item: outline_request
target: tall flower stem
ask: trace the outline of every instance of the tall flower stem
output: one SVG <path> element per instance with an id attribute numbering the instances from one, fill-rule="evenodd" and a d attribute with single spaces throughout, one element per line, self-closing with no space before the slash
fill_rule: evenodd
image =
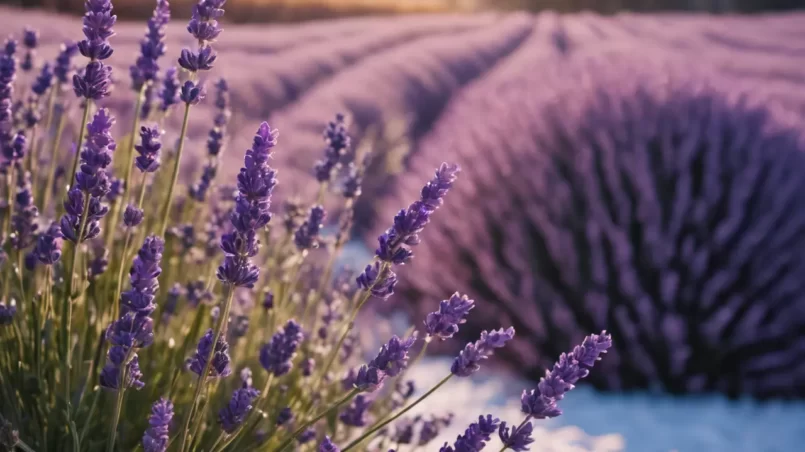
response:
<path id="1" fill-rule="evenodd" d="M 32 175 L 36 174 L 37 159 L 36 151 L 37 147 L 36 142 L 38 127 L 35 125 L 30 132 L 30 146 L 29 151 L 27 155 L 27 163 L 26 168 L 30 171 Z M 32 178 L 32 185 L 35 185 L 35 179 Z"/>
<path id="2" fill-rule="evenodd" d="M 186 137 L 187 128 L 189 120 L 190 104 L 186 102 L 182 126 L 172 175 L 168 193 L 161 212 L 161 224 L 157 234 L 164 237 L 167 227 L 174 192 L 178 177 L 183 150 Z"/>
<path id="3" fill-rule="evenodd" d="M 122 195 L 114 205 L 112 213 L 107 223 L 107 234 L 106 241 L 107 249 L 111 249 L 111 238 L 114 237 L 114 229 L 118 222 L 122 210 L 122 206 L 126 204 L 130 191 L 134 160 L 133 156 L 139 121 L 146 85 L 144 85 L 138 92 L 135 102 L 130 138 L 125 154 L 126 164 L 124 190 Z"/>
<path id="4" fill-rule="evenodd" d="M 350 443 L 346 448 L 342 449 L 342 452 L 346 452 L 358 445 L 376 432 L 397 419 L 409 411 L 436 391 L 448 381 L 454 375 L 451 373 L 444 378 L 427 392 L 401 410 L 396 414 L 390 418 L 376 425 L 365 432 L 359 437 Z"/>
<path id="5" fill-rule="evenodd" d="M 7 174 L 6 178 L 7 182 L 6 203 L 6 214 L 3 223 L 2 237 L 8 237 L 11 224 L 11 219 L 13 211 L 13 205 L 14 194 L 16 190 L 15 184 L 16 184 L 15 178 L 17 171 L 15 164 L 11 164 L 7 169 Z"/>
<path id="6" fill-rule="evenodd" d="M 120 379 L 118 383 L 118 389 L 112 422 L 107 444 L 106 452 L 113 452 L 116 439 L 116 432 L 119 421 L 122 408 L 125 391 L 125 384 L 127 380 L 127 373 L 128 365 L 133 353 L 133 348 L 130 347 L 120 369 Z"/>
<path id="7" fill-rule="evenodd" d="M 332 411 L 337 409 L 341 406 L 348 402 L 356 395 L 360 392 L 358 389 L 353 389 L 342 398 L 340 399 L 332 405 L 323 410 L 311 419 L 304 423 L 286 438 L 274 452 L 280 452 L 287 448 L 296 437 L 309 427 L 321 419 Z"/>
<path id="8" fill-rule="evenodd" d="M 79 131 L 78 139 L 76 147 L 76 153 L 73 162 L 71 171 L 67 180 L 69 184 L 73 184 L 78 167 L 81 151 L 86 132 L 86 127 L 91 109 L 91 102 L 89 99 L 85 99 L 85 103 L 81 125 Z M 69 185 L 67 189 L 69 192 Z"/>
<path id="9" fill-rule="evenodd" d="M 225 329 L 234 295 L 234 287 L 227 284 L 226 289 L 227 293 L 225 303 L 217 324 L 214 331 L 212 345 L 209 355 L 207 357 L 203 371 L 199 376 L 197 385 L 190 410 L 185 420 L 181 435 L 182 437 L 179 449 L 179 452 L 184 452 L 188 437 L 191 421 L 201 393 L 205 385 L 207 375 L 210 370 L 212 360 L 214 356 L 218 341 Z M 189 109 L 189 104 L 185 114 L 185 125 L 187 121 L 187 112 Z M 204 418 L 200 418 L 198 422 L 202 422 Z"/>
<path id="10" fill-rule="evenodd" d="M 71 336 L 72 310 L 72 297 L 73 285 L 80 247 L 86 226 L 91 197 L 85 194 L 83 210 L 79 228 L 76 235 L 76 241 L 74 244 L 72 258 L 69 270 L 66 274 L 66 289 L 64 294 L 62 311 L 63 319 L 62 331 L 63 359 L 64 383 L 64 392 L 65 400 L 70 401 L 70 378 L 72 354 L 72 348 L 69 343 Z"/>
<path id="11" fill-rule="evenodd" d="M 49 205 L 53 191 L 53 187 L 58 159 L 57 157 L 62 135 L 66 122 L 64 112 L 59 116 L 59 120 L 51 151 L 50 164 L 44 190 L 41 206 L 43 213 Z"/>

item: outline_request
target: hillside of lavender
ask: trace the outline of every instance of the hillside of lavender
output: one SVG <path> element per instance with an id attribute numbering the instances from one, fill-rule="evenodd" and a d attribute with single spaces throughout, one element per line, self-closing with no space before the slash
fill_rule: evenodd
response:
<path id="1" fill-rule="evenodd" d="M 323 148 L 321 131 L 336 112 L 346 113 L 353 148 L 372 150 L 356 211 L 351 263 L 364 263 L 377 246 L 377 238 L 400 207 L 414 197 L 442 160 L 460 164 L 462 177 L 424 234 L 415 262 L 401 270 L 397 295 L 382 310 L 407 325 L 420 323 L 433 304 L 460 288 L 481 304 L 459 334 L 466 340 L 500 324 L 515 326 L 518 336 L 513 345 L 497 354 L 494 384 L 482 378 L 429 402 L 433 407 L 467 397 L 473 412 L 456 420 L 457 427 L 472 421 L 476 407 L 513 399 L 508 387 L 539 379 L 556 357 L 592 331 L 609 330 L 614 347 L 589 379 L 590 385 L 567 397 L 566 416 L 547 422 L 541 451 L 793 451 L 805 445 L 805 142 L 805 12 L 748 16 L 514 13 L 343 19 L 279 25 L 226 25 L 218 44 L 219 58 L 207 85 L 226 80 L 232 103 L 227 152 L 247 149 L 259 124 L 266 119 L 287 138 L 272 160 L 281 180 L 275 195 L 277 207 L 294 196 L 315 197 L 309 175 Z M 127 134 L 134 102 L 128 71 L 143 34 L 143 23 L 118 22 L 112 58 L 115 95 L 99 103 L 115 112 L 119 137 Z M 8 34 L 30 24 L 41 32 L 36 58 L 52 61 L 64 41 L 80 39 L 81 19 L 0 7 L 0 27 Z M 193 113 L 181 175 L 186 190 L 199 174 L 216 108 L 210 95 Z M 182 23 L 170 24 L 166 40 L 171 53 L 192 42 Z M 241 165 L 239 155 L 221 160 L 220 179 L 232 180 Z M 176 114 L 165 119 L 166 143 L 179 131 L 183 119 Z M 75 136 L 81 117 L 77 110 L 67 113 L 66 136 Z M 21 74 L 22 83 L 32 83 L 36 74 Z M 447 442 L 462 428 L 443 433 Z"/>

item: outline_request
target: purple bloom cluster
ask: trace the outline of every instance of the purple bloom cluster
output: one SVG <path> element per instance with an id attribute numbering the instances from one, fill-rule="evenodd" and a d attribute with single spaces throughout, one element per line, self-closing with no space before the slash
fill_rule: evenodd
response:
<path id="1" fill-rule="evenodd" d="M 488 358 L 493 354 L 495 349 L 502 348 L 506 343 L 514 338 L 515 332 L 513 326 L 505 330 L 501 329 L 496 331 L 482 331 L 480 339 L 474 343 L 468 343 L 455 359 L 451 368 L 451 372 L 455 375 L 461 377 L 465 377 L 474 373 L 480 369 L 480 362 Z"/>
<path id="2" fill-rule="evenodd" d="M 87 126 L 87 138 L 83 149 L 80 155 L 81 159 L 79 170 L 75 175 L 76 183 L 68 193 L 68 198 L 64 203 L 66 213 L 61 220 L 62 233 L 65 238 L 75 243 L 84 241 L 96 237 L 100 232 L 99 220 L 108 213 L 108 207 L 101 202 L 103 198 L 110 190 L 109 176 L 106 169 L 112 162 L 112 153 L 116 146 L 110 132 L 115 120 L 104 107 L 95 114 L 93 119 Z M 78 231 L 84 212 L 84 203 L 89 202 L 88 217 L 85 221 L 85 227 L 84 231 Z M 86 201 L 85 195 L 89 197 Z"/>
<path id="3" fill-rule="evenodd" d="M 160 151 L 162 146 L 160 139 L 162 133 L 158 127 L 148 127 L 142 126 L 140 132 L 140 138 L 141 142 L 135 148 L 139 155 L 135 160 L 136 167 L 143 173 L 154 172 L 160 167 Z"/>
<path id="4" fill-rule="evenodd" d="M 271 130 L 267 122 L 263 122 L 258 129 L 251 148 L 246 152 L 245 163 L 238 176 L 238 192 L 235 200 L 236 206 L 230 220 L 235 231 L 221 236 L 221 247 L 226 256 L 222 265 L 218 267 L 217 276 L 220 281 L 235 286 L 253 287 L 259 277 L 259 270 L 250 259 L 255 256 L 259 249 L 258 230 L 266 226 L 271 219 L 270 208 L 271 193 L 276 183 L 275 172 L 268 164 L 271 149 L 276 145 L 277 130 Z"/>
<path id="5" fill-rule="evenodd" d="M 96 245 L 93 250 L 93 256 L 88 265 L 88 279 L 93 280 L 104 273 L 105 273 L 108 268 L 109 260 L 109 250 L 102 246 Z"/>
<path id="6" fill-rule="evenodd" d="M 7 305 L 3 303 L 0 303 L 0 326 L 11 324 L 16 313 L 16 306 L 12 305 Z"/>
<path id="7" fill-rule="evenodd" d="M 90 60 L 82 74 L 74 74 L 73 79 L 73 88 L 77 97 L 82 97 L 88 100 L 99 100 L 109 95 L 111 87 L 111 67 L 101 62 L 112 55 L 113 49 L 107 40 L 115 34 L 112 28 L 116 21 L 116 16 L 112 14 L 112 8 L 111 0 L 86 0 L 85 5 L 86 12 L 83 19 L 83 32 L 86 38 L 78 43 L 78 48 L 81 54 Z"/>
<path id="8" fill-rule="evenodd" d="M 25 27 L 23 31 L 23 44 L 26 49 L 26 52 L 20 65 L 21 69 L 26 72 L 33 70 L 35 63 L 35 50 L 38 46 L 39 38 L 39 32 L 33 28 Z"/>
<path id="9" fill-rule="evenodd" d="M 53 222 L 45 232 L 38 237 L 36 245 L 34 249 L 34 253 L 40 263 L 47 265 L 52 265 L 59 261 L 62 253 L 62 237 L 61 230 L 57 222 Z"/>
<path id="10" fill-rule="evenodd" d="M 407 367 L 409 358 L 408 354 L 411 348 L 416 341 L 418 335 L 414 334 L 404 340 L 401 339 L 395 335 L 385 344 L 381 348 L 377 356 L 366 365 L 361 366 L 354 378 L 353 386 L 362 391 L 373 392 L 380 388 L 383 382 L 387 376 L 394 377 L 398 375 Z"/>
<path id="11" fill-rule="evenodd" d="M 311 207 L 308 219 L 298 228 L 294 235 L 294 242 L 298 250 L 302 251 L 318 247 L 318 237 L 325 215 L 325 209 L 320 205 Z"/>
<path id="12" fill-rule="evenodd" d="M 135 64 L 130 67 L 130 73 L 132 81 L 132 87 L 135 91 L 139 92 L 144 85 L 153 83 L 156 79 L 159 70 L 158 59 L 166 53 L 166 46 L 164 41 L 165 35 L 165 29 L 170 19 L 170 6 L 168 0 L 156 0 L 156 5 L 151 18 L 147 21 L 147 31 L 145 37 L 140 43 L 140 54 Z"/>
<path id="13" fill-rule="evenodd" d="M 229 90 L 227 82 L 223 79 L 219 79 L 215 86 L 217 90 L 215 104 L 217 111 L 214 121 L 214 127 L 209 131 L 207 143 L 208 157 L 208 161 L 203 167 L 200 181 L 190 187 L 189 194 L 192 198 L 200 202 L 204 201 L 207 193 L 217 173 L 219 157 L 223 148 L 226 131 L 226 127 L 231 114 L 229 107 Z"/>
<path id="14" fill-rule="evenodd" d="M 164 242 L 162 238 L 153 235 L 146 238 L 134 261 L 129 275 L 131 287 L 128 291 L 122 292 L 121 301 L 122 312 L 134 312 L 141 316 L 149 316 L 156 308 L 155 299 L 159 286 L 158 278 L 161 273 L 160 263 L 164 249 Z"/>
<path id="15" fill-rule="evenodd" d="M 463 435 L 459 435 L 452 447 L 446 443 L 441 447 L 439 452 L 477 452 L 482 450 L 493 434 L 497 431 L 500 420 L 490 415 L 480 416 L 477 423 L 472 423 L 465 431 Z"/>
<path id="16" fill-rule="evenodd" d="M 508 448 L 513 450 L 516 452 L 522 452 L 527 451 L 530 444 L 534 442 L 534 439 L 532 438 L 533 426 L 531 422 L 526 422 L 518 426 L 514 426 L 508 427 L 506 422 L 501 422 L 498 433 L 502 443 Z"/>
<path id="17" fill-rule="evenodd" d="M 152 405 L 148 428 L 143 435 L 142 442 L 144 452 L 166 452 L 169 441 L 169 431 L 171 422 L 174 416 L 174 404 L 165 398 L 161 398 Z"/>
<path id="18" fill-rule="evenodd" d="M 67 84 L 71 79 L 70 75 L 73 70 L 72 59 L 79 50 L 78 45 L 71 41 L 66 41 L 61 45 L 60 50 L 55 63 L 53 71 L 57 81 L 61 85 Z"/>
<path id="19" fill-rule="evenodd" d="M 600 355 L 606 352 L 612 345 L 611 336 L 604 331 L 600 335 L 594 334 L 587 336 L 580 346 L 576 346 L 572 352 L 560 354 L 559 359 L 550 371 L 546 371 L 545 376 L 541 378 L 536 390 L 524 391 L 521 397 L 522 411 L 531 418 L 540 419 L 558 417 L 562 413 L 557 404 L 569 390 L 573 389 L 575 384 L 578 380 L 587 376 L 596 361 L 600 360 Z"/>
<path id="20" fill-rule="evenodd" d="M 142 222 L 144 218 L 144 211 L 130 204 L 125 207 L 123 217 L 124 225 L 127 227 L 136 227 Z"/>
<path id="21" fill-rule="evenodd" d="M 230 401 L 227 406 L 221 409 L 218 414 L 218 420 L 219 424 L 224 431 L 231 434 L 242 424 L 245 418 L 252 409 L 252 405 L 261 392 L 251 387 L 237 388 L 233 393 Z"/>
<path id="22" fill-rule="evenodd" d="M 217 56 L 211 45 L 223 30 L 219 26 L 218 19 L 224 15 L 223 6 L 226 0 L 200 0 L 193 10 L 192 16 L 187 27 L 188 32 L 198 40 L 198 51 L 193 51 L 187 48 L 182 49 L 178 62 L 181 67 L 192 73 L 210 70 Z M 187 80 L 181 90 L 181 101 L 192 105 L 198 103 L 203 97 L 203 88 L 194 81 Z"/>
<path id="23" fill-rule="evenodd" d="M 298 347 L 304 337 L 300 326 L 295 320 L 290 319 L 281 330 L 274 334 L 270 342 L 266 344 L 261 348 L 259 360 L 264 369 L 272 373 L 276 376 L 281 376 L 287 374 L 292 367 L 292 361 L 295 355 Z"/>
<path id="24" fill-rule="evenodd" d="M 15 57 L 16 45 L 16 41 L 10 38 L 5 41 L 3 52 L 0 55 L 0 149 L 7 160 L 14 161 L 15 154 L 9 149 L 12 141 L 13 119 L 13 103 L 12 98 L 14 81 L 16 77 L 16 61 Z"/>
<path id="25" fill-rule="evenodd" d="M 13 230 L 13 234 L 11 238 L 11 243 L 18 251 L 30 247 L 35 241 L 38 228 L 37 218 L 39 214 L 37 208 L 34 204 L 34 198 L 31 188 L 31 176 L 29 172 L 23 172 L 18 179 L 17 190 L 15 198 L 14 214 L 11 219 Z"/>
<path id="26" fill-rule="evenodd" d="M 178 77 L 176 67 L 172 67 L 166 70 L 162 82 L 162 87 L 159 92 L 160 104 L 160 110 L 166 112 L 171 106 L 176 104 L 179 102 L 179 98 L 181 86 Z"/>
<path id="27" fill-rule="evenodd" d="M 338 113 L 334 121 L 329 122 L 323 134 L 324 139 L 327 146 L 324 152 L 324 158 L 318 161 L 314 166 L 314 173 L 318 181 L 324 183 L 330 181 L 335 170 L 348 150 L 351 140 L 347 132 L 344 114 Z"/>
<path id="28" fill-rule="evenodd" d="M 355 427 L 362 427 L 367 425 L 370 421 L 370 408 L 375 399 L 369 394 L 359 394 L 351 400 L 351 402 L 339 415 L 339 419 L 344 425 Z"/>
<path id="29" fill-rule="evenodd" d="M 329 436 L 325 436 L 324 440 L 319 444 L 318 452 L 340 452 L 340 448 L 334 443 L 332 441 Z"/>
<path id="30" fill-rule="evenodd" d="M 316 430 L 312 427 L 308 427 L 297 437 L 297 441 L 300 445 L 305 444 L 315 439 L 316 435 Z"/>
<path id="31" fill-rule="evenodd" d="M 398 280 L 396 274 L 390 267 L 379 262 L 374 263 L 366 266 L 363 272 L 356 278 L 357 286 L 362 289 L 366 290 L 370 290 L 372 295 L 377 298 L 386 299 L 390 297 L 393 293 Z"/>
<path id="32" fill-rule="evenodd" d="M 461 296 L 457 291 L 447 300 L 441 301 L 439 310 L 428 315 L 425 321 L 426 330 L 429 336 L 433 337 L 437 337 L 443 340 L 453 337 L 459 330 L 459 325 L 466 322 L 466 317 L 475 306 L 473 300 L 469 299 L 467 295 Z"/>
<path id="33" fill-rule="evenodd" d="M 35 80 L 32 86 L 32 90 L 35 95 L 39 97 L 45 94 L 52 85 L 53 83 L 54 73 L 49 63 L 44 63 L 39 74 Z"/>
<path id="34" fill-rule="evenodd" d="M 292 411 L 290 407 L 283 407 L 279 412 L 277 416 L 276 423 L 277 426 L 281 426 L 285 424 L 290 421 L 293 417 Z"/>
<path id="35" fill-rule="evenodd" d="M 215 345 L 214 352 L 207 377 L 217 378 L 229 376 L 231 372 L 229 352 L 229 346 L 222 335 Z M 213 350 L 214 331 L 209 328 L 198 344 L 196 351 L 192 357 L 188 359 L 187 365 L 190 370 L 200 376 L 204 370 L 208 357 Z"/>

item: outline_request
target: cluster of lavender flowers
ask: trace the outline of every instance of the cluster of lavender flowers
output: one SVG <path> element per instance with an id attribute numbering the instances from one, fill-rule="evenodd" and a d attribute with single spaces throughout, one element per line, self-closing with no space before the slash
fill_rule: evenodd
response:
<path id="1" fill-rule="evenodd" d="M 460 352 L 440 383 L 420 396 L 405 375 L 433 342 L 453 339 L 477 303 L 456 292 L 425 318 L 422 331 L 390 338 L 366 364 L 354 326 L 365 307 L 394 295 L 399 265 L 411 264 L 422 232 L 443 204 L 459 173 L 458 165 L 441 164 L 414 202 L 394 216 L 392 225 L 379 237 L 375 260 L 357 275 L 335 266 L 351 221 L 367 159 L 357 159 L 341 172 L 351 141 L 343 114 L 326 126 L 324 158 L 315 165 L 311 182 L 320 186 L 317 199 L 301 199 L 286 215 L 285 227 L 271 228 L 272 196 L 279 179 L 270 164 L 279 136 L 265 121 L 259 125 L 235 180 L 214 182 L 231 115 L 226 80 L 217 81 L 216 113 L 207 144 L 208 158 L 199 182 L 176 192 L 191 106 L 204 101 L 204 79 L 217 57 L 211 45 L 220 36 L 224 0 L 199 0 L 186 29 L 199 45 L 174 56 L 180 68 L 161 69 L 158 60 L 168 54 L 164 39 L 170 16 L 169 2 L 158 0 L 130 72 L 135 109 L 128 137 L 114 138 L 115 117 L 96 102 L 112 94 L 111 68 L 103 62 L 112 56 L 115 18 L 110 0 L 86 0 L 82 41 L 64 45 L 52 63 L 38 61 L 35 30 L 24 30 L 26 55 L 19 69 L 37 74 L 26 102 L 16 105 L 17 44 L 9 39 L 0 58 L 0 126 L 6 201 L 2 219 L 0 342 L 0 421 L 17 429 L 10 446 L 30 450 L 125 450 L 164 451 L 285 450 L 306 444 L 324 451 L 370 450 L 392 443 L 426 446 L 452 421 L 449 412 L 409 418 L 404 415 L 451 379 L 471 377 L 515 336 L 513 327 L 484 331 Z M 512 429 L 487 415 L 444 450 L 480 450 L 495 427 L 507 448 L 525 451 L 531 430 L 529 421 L 559 415 L 558 403 L 610 345 L 609 335 L 593 335 L 559 361 L 534 390 L 523 394 L 525 421 Z M 184 109 L 183 124 L 165 172 L 162 120 L 176 106 Z M 60 146 L 61 119 L 55 110 L 83 115 L 78 137 L 70 146 Z M 335 218 L 328 217 L 324 205 L 343 203 Z M 77 50 L 89 61 L 75 69 L 72 59 Z M 31 121 L 16 121 L 20 111 L 31 111 Z M 69 185 L 54 184 L 59 167 Z M 37 140 L 38 127 L 49 131 Z M 325 231 L 334 225 L 336 240 Z M 61 88 L 72 80 L 72 93 Z M 158 95 L 160 108 L 150 106 Z"/>

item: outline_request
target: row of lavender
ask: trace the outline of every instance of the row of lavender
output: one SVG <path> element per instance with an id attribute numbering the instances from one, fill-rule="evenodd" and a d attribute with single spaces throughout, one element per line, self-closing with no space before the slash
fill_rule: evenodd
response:
<path id="1" fill-rule="evenodd" d="M 395 213 L 391 226 L 378 236 L 375 257 L 357 275 L 334 266 L 351 230 L 354 210 L 373 152 L 354 148 L 341 114 L 325 126 L 321 153 L 306 177 L 315 189 L 284 208 L 279 222 L 271 198 L 280 189 L 278 171 L 271 167 L 279 132 L 261 121 L 243 156 L 230 145 L 235 134 L 230 95 L 233 86 L 222 80 L 213 85 L 204 83 L 219 64 L 217 44 L 225 0 L 199 0 L 186 29 L 194 42 L 179 51 L 165 44 L 171 10 L 167 0 L 158 0 L 137 53 L 130 55 L 127 89 L 108 61 L 121 50 L 114 44 L 116 21 L 111 0 L 86 0 L 80 42 L 64 44 L 53 59 L 40 54 L 38 31 L 26 27 L 20 41 L 8 37 L 0 54 L 0 122 L 4 203 L 2 222 L 0 329 L 0 449 L 51 451 L 136 450 L 145 452 L 303 449 L 323 452 L 428 446 L 453 417 L 447 412 L 413 417 L 405 415 L 450 380 L 472 377 L 491 356 L 514 339 L 515 328 L 490 329 L 466 345 L 438 383 L 424 392 L 405 376 L 433 341 L 450 341 L 476 306 L 476 301 L 451 290 L 433 301 L 434 309 L 421 327 L 388 339 L 376 353 L 363 349 L 354 329 L 358 314 L 392 297 L 398 284 L 397 270 L 412 262 L 422 232 L 441 209 L 460 172 L 458 165 L 440 163 L 413 203 Z M 561 416 L 560 401 L 612 345 L 612 338 L 605 332 L 588 336 L 558 360 L 533 389 L 522 392 L 520 419 L 504 421 L 484 413 L 453 441 L 441 444 L 442 452 L 481 451 L 495 436 L 505 450 L 527 451 L 532 443 L 533 421 Z M 181 168 L 189 156 L 188 132 L 204 102 L 214 106 L 201 178 L 181 183 Z M 482 51 L 475 72 L 493 64 L 500 50 L 510 51 L 530 32 L 530 21 L 518 19 L 503 39 L 471 44 Z M 134 98 L 127 138 L 114 133 L 117 115 L 103 105 L 114 91 Z M 163 138 L 173 112 L 183 118 L 174 145 Z M 224 160 L 243 162 L 235 178 L 220 171 Z M 80 118 L 74 140 L 64 133 L 72 117 Z M 323 204 L 340 204 L 340 212 L 330 218 Z M 325 236 L 323 229 L 332 224 L 336 232 Z"/>
<path id="2" fill-rule="evenodd" d="M 536 36 L 482 79 L 454 98 L 429 135 L 418 143 L 419 149 L 390 200 L 416 193 L 408 178 L 446 156 L 462 163 L 465 178 L 474 182 L 456 188 L 453 199 L 423 237 L 434 245 L 422 250 L 426 263 L 408 269 L 400 289 L 409 303 L 419 305 L 457 282 L 470 282 L 469 295 L 494 301 L 463 330 L 469 334 L 504 318 L 518 329 L 520 340 L 500 354 L 531 376 L 538 376 L 551 354 L 577 339 L 587 329 L 603 325 L 615 333 L 614 352 L 592 380 L 597 387 L 612 389 L 661 388 L 675 393 L 717 391 L 734 396 L 805 397 L 805 289 L 802 276 L 805 269 L 805 162 L 802 121 L 805 116 L 805 76 L 790 56 L 805 53 L 805 36 L 785 41 L 766 40 L 761 30 L 794 37 L 796 22 L 782 17 L 699 22 L 687 17 L 631 17 L 616 20 L 584 16 L 560 21 L 560 41 L 555 33 Z M 715 40 L 716 45 L 702 45 L 702 38 Z M 692 69 L 693 54 L 702 60 Z M 392 210 L 380 208 L 381 218 Z"/>

